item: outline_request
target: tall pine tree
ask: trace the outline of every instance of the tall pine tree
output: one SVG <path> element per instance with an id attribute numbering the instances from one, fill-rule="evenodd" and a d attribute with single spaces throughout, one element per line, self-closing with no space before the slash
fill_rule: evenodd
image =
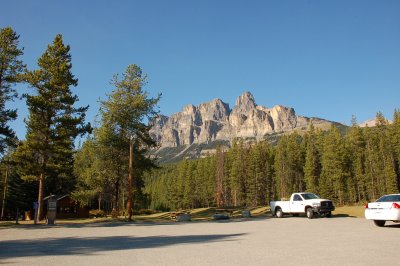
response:
<path id="1" fill-rule="evenodd" d="M 341 205 L 344 203 L 345 198 L 346 186 L 345 186 L 347 175 L 345 165 L 345 148 L 344 141 L 338 128 L 333 125 L 327 133 L 324 139 L 323 146 L 323 153 L 321 157 L 321 164 L 322 168 L 321 173 L 320 192 L 323 197 L 333 199 Z"/>
<path id="2" fill-rule="evenodd" d="M 25 70 L 25 66 L 19 58 L 23 53 L 23 49 L 19 48 L 19 37 L 13 29 L 9 27 L 0 29 L 0 154 L 3 154 L 5 147 L 10 144 L 13 144 L 15 136 L 15 132 L 9 127 L 8 122 L 15 120 L 17 116 L 17 109 L 6 109 L 6 103 L 11 101 L 18 95 L 13 87 L 16 83 L 20 81 L 20 74 Z"/>
<path id="3" fill-rule="evenodd" d="M 396 174 L 397 187 L 397 191 L 400 191 L 400 110 L 396 109 L 394 112 L 393 119 L 393 123 L 389 126 L 389 130 L 390 144 L 392 153 L 391 154 L 391 158 L 392 164 Z"/>
<path id="4" fill-rule="evenodd" d="M 316 132 L 316 131 L 312 123 L 305 137 L 306 145 L 306 150 L 304 170 L 304 176 L 307 190 L 314 193 L 319 193 L 318 189 L 319 187 L 319 180 L 321 173 L 321 158 L 320 152 L 318 148 L 318 141 L 320 136 L 320 132 Z"/>
<path id="5" fill-rule="evenodd" d="M 38 199 L 39 207 L 39 216 L 41 219 L 44 193 L 67 193 L 72 191 L 75 183 L 73 176 L 73 164 L 74 142 L 75 138 L 90 131 L 90 125 L 85 123 L 85 113 L 89 107 L 73 107 L 79 98 L 71 92 L 71 87 L 78 86 L 78 81 L 71 72 L 72 66 L 71 62 L 70 47 L 64 44 L 60 34 L 54 38 L 53 44 L 49 45 L 44 53 L 38 60 L 39 69 L 26 72 L 24 79 L 34 91 L 34 93 L 24 95 L 29 111 L 29 116 L 26 122 L 27 128 L 26 139 L 16 153 L 20 163 L 26 166 L 24 175 L 29 176 L 36 176 L 39 183 Z"/>
<path id="6" fill-rule="evenodd" d="M 106 124 L 110 128 L 114 135 L 119 137 L 121 142 L 125 142 L 125 149 L 129 159 L 129 169 L 127 183 L 128 202 L 127 200 L 128 219 L 131 221 L 133 205 L 133 192 L 136 191 L 137 197 L 141 195 L 141 188 L 143 184 L 142 178 L 143 174 L 142 170 L 150 168 L 154 166 L 153 161 L 145 156 L 145 153 L 149 147 L 155 147 L 156 144 L 149 134 L 150 127 L 146 122 L 154 119 L 158 114 L 155 109 L 160 98 L 161 94 L 154 98 L 149 97 L 149 92 L 142 90 L 147 81 L 147 76 L 143 74 L 141 68 L 136 65 L 129 65 L 123 74 L 121 79 L 115 74 L 112 83 L 115 88 L 106 101 L 101 102 L 102 125 Z M 136 173 L 136 178 L 133 177 Z"/>

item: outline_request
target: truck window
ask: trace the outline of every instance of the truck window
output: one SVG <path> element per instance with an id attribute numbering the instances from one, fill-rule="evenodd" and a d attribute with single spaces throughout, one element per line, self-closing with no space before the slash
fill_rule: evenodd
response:
<path id="1" fill-rule="evenodd" d="M 305 194 L 301 194 L 304 199 L 307 200 L 313 199 L 317 199 L 320 198 L 316 195 L 312 193 L 303 193 Z"/>
<path id="2" fill-rule="evenodd" d="M 302 201 L 302 198 L 297 194 L 295 194 L 293 198 L 293 201 Z"/>

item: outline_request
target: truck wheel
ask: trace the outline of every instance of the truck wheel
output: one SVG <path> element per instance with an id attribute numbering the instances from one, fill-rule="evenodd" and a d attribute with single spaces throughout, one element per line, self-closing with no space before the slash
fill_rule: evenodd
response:
<path id="1" fill-rule="evenodd" d="M 279 208 L 278 208 L 275 213 L 277 218 L 282 218 L 283 217 L 283 213 L 281 209 Z"/>
<path id="2" fill-rule="evenodd" d="M 330 218 L 332 215 L 332 213 L 330 212 L 328 212 L 324 215 L 328 218 Z"/>
<path id="3" fill-rule="evenodd" d="M 307 208 L 306 210 L 306 214 L 308 219 L 312 219 L 314 217 L 314 213 L 312 209 L 313 208 Z"/>
<path id="4" fill-rule="evenodd" d="M 374 220 L 374 224 L 379 227 L 383 227 L 384 226 L 386 221 L 384 220 Z"/>

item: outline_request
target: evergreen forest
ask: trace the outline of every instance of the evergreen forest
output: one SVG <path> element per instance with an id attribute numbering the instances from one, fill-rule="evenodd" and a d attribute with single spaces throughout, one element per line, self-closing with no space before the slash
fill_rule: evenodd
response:
<path id="1" fill-rule="evenodd" d="M 185 160 L 173 165 L 167 165 L 146 174 L 144 191 L 148 195 L 151 209 L 173 209 L 215 206 L 252 206 L 267 205 L 270 201 L 289 197 L 294 192 L 309 191 L 317 194 L 321 197 L 331 199 L 339 206 L 345 205 L 364 204 L 385 194 L 400 192 L 400 112 L 396 110 L 391 125 L 379 112 L 377 116 L 377 126 L 373 127 L 360 128 L 353 118 L 353 125 L 342 134 L 334 125 L 327 131 L 317 130 L 311 125 L 306 134 L 301 135 L 295 132 L 282 137 L 275 147 L 264 140 L 253 144 L 240 139 L 233 142 L 231 149 L 225 151 L 219 148 L 215 154 L 198 160 Z"/>

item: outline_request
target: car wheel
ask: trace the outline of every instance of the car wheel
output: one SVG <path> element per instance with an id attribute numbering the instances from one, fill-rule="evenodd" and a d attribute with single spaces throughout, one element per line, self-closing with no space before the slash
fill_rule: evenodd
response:
<path id="1" fill-rule="evenodd" d="M 306 210 L 306 214 L 308 219 L 312 219 L 314 217 L 314 213 L 312 209 L 313 208 L 307 208 Z"/>
<path id="2" fill-rule="evenodd" d="M 332 214 L 331 212 L 327 212 L 325 215 L 325 217 L 329 218 L 333 215 Z"/>
<path id="3" fill-rule="evenodd" d="M 282 218 L 283 217 L 283 213 L 281 209 L 279 208 L 278 208 L 275 213 L 277 218 Z"/>
<path id="4" fill-rule="evenodd" d="M 379 227 L 383 227 L 384 226 L 386 221 L 384 220 L 374 220 L 374 224 Z"/>

